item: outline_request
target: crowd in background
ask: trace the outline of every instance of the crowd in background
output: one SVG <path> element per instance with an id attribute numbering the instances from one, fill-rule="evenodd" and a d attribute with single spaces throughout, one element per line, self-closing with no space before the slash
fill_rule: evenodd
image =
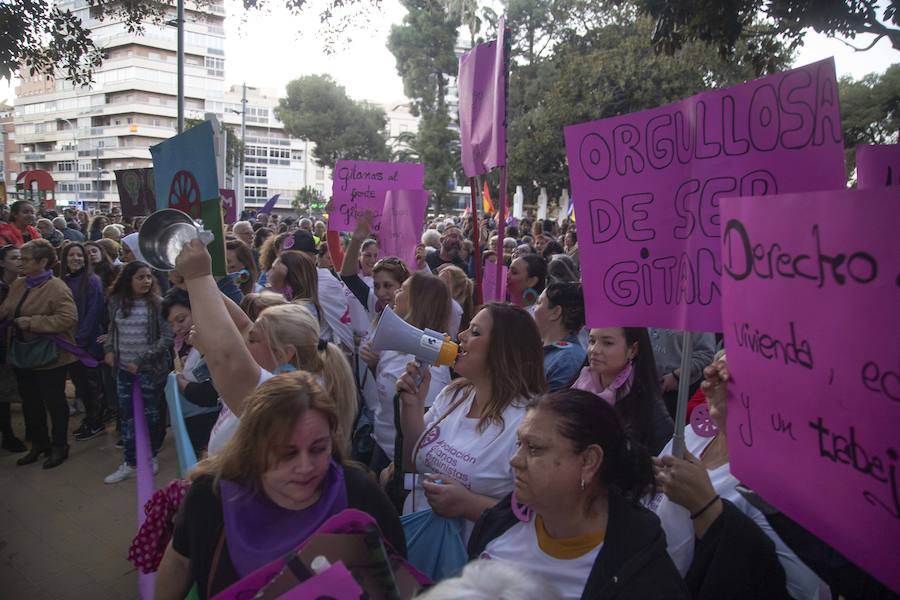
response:
<path id="1" fill-rule="evenodd" d="M 519 598 L 821 598 L 840 593 L 847 598 L 893 597 L 892 593 L 739 485 L 728 465 L 726 388 L 730 377 L 720 334 L 695 331 L 689 373 L 681 370 L 681 332 L 654 328 L 586 327 L 576 224 L 531 218 L 509 219 L 499 252 L 494 221 L 463 217 L 428 219 L 413 265 L 381 253 L 368 213 L 350 233 L 329 232 L 323 220 L 250 214 L 227 228 L 225 276 L 212 277 L 210 255 L 199 241 L 184 247 L 173 272 L 156 271 L 143 257 L 137 242 L 144 217 L 126 220 L 116 211 L 101 215 L 68 209 L 38 212 L 25 200 L 0 211 L 0 366 L 0 431 L 3 449 L 22 454 L 16 464 L 55 468 L 67 461 L 70 443 L 116 434 L 123 462 L 104 482 L 116 484 L 137 474 L 132 390 L 141 391 L 155 469 L 171 422 L 163 387 L 174 370 L 189 441 L 200 458 L 157 577 L 157 598 L 182 598 L 194 582 L 205 599 L 303 542 L 329 516 L 349 506 L 372 515 L 392 551 L 416 561 L 401 518 L 425 509 L 457 523 L 469 559 L 482 559 L 428 592 L 428 598 L 494 597 L 484 558 L 521 570 L 501 581 L 527 581 Z M 460 346 L 453 366 L 420 365 L 410 353 L 372 348 L 372 336 L 387 310 L 415 328 L 444 332 Z M 475 271 L 495 267 L 499 260 L 507 269 L 507 298 L 479 304 Z M 695 407 L 706 407 L 715 435 L 704 437 L 688 424 Z M 674 422 L 679 381 L 690 383 L 688 422 Z M 671 457 L 675 428 L 684 428 L 688 453 L 682 458 Z M 14 432 L 9 403 L 21 401 L 25 431 Z M 83 414 L 79 427 L 67 431 L 73 413 Z M 74 402 L 67 400 L 67 380 L 74 386 Z"/>

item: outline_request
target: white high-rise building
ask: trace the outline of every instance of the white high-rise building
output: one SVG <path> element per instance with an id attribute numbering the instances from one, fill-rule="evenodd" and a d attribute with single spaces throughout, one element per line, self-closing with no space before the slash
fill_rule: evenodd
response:
<path id="1" fill-rule="evenodd" d="M 57 183 L 56 200 L 63 205 L 79 200 L 87 205 L 108 208 L 118 200 L 113 170 L 152 166 L 149 147 L 170 137 L 176 133 L 177 99 L 176 27 L 147 25 L 143 35 L 130 34 L 118 20 L 98 20 L 86 0 L 58 0 L 57 6 L 77 14 L 91 31 L 94 44 L 107 50 L 108 56 L 95 74 L 94 84 L 89 88 L 73 87 L 70 82 L 47 75 L 25 76 L 16 90 L 15 116 L 16 138 L 21 150 L 16 157 L 22 169 L 42 169 L 50 171 Z M 222 101 L 224 94 L 224 4 L 222 0 L 212 0 L 201 5 L 187 2 L 185 12 L 185 119 L 202 119 L 209 102 Z M 169 18 L 174 20 L 176 11 L 172 8 Z"/>
<path id="2" fill-rule="evenodd" d="M 96 19 L 86 0 L 57 0 L 56 5 L 77 14 L 91 31 L 95 44 L 107 50 L 108 56 L 96 73 L 91 88 L 76 88 L 66 81 L 48 75 L 24 76 L 16 91 L 14 122 L 19 151 L 12 157 L 23 170 L 42 169 L 50 172 L 57 183 L 55 197 L 59 204 L 81 203 L 86 206 L 108 209 L 119 201 L 113 170 L 153 166 L 149 147 L 175 135 L 177 127 L 177 28 L 171 25 L 147 25 L 143 36 L 128 32 L 121 21 Z M 260 207 L 272 194 L 282 194 L 278 207 L 287 209 L 298 191 L 308 184 L 327 194 L 330 190 L 330 175 L 311 160 L 312 143 L 290 138 L 274 115 L 278 93 L 249 87 L 246 120 L 245 207 Z M 198 120 L 213 112 L 240 136 L 241 86 L 225 87 L 225 9 L 223 0 L 210 0 L 199 5 L 188 0 L 185 7 L 185 121 Z M 175 22 L 174 7 L 166 19 Z"/>

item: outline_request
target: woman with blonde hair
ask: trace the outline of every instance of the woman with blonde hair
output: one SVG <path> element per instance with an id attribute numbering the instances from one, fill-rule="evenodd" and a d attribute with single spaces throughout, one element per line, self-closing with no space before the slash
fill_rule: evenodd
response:
<path id="1" fill-rule="evenodd" d="M 349 507 L 372 515 L 392 550 L 405 556 L 405 542 L 402 527 L 386 496 L 364 472 L 344 462 L 341 447 L 340 416 L 334 402 L 310 373 L 287 373 L 261 384 L 247 401 L 241 423 L 230 442 L 218 453 L 200 462 L 191 473 L 192 485 L 180 509 L 174 533 L 159 568 L 155 599 L 183 599 L 194 583 L 201 599 L 212 597 L 235 582 L 303 544 L 327 519 Z"/>
<path id="2" fill-rule="evenodd" d="M 244 295 L 240 303 L 240 308 L 247 316 L 252 321 L 256 321 L 262 311 L 270 307 L 282 305 L 287 303 L 283 295 L 275 292 L 262 290 L 261 292 Z"/>
<path id="3" fill-rule="evenodd" d="M 454 265 L 446 264 L 438 268 L 438 277 L 446 283 L 451 292 L 452 299 L 461 307 L 462 311 L 460 321 L 456 327 L 451 327 L 451 335 L 467 329 L 470 321 L 474 313 L 474 286 L 473 282 L 462 269 Z"/>

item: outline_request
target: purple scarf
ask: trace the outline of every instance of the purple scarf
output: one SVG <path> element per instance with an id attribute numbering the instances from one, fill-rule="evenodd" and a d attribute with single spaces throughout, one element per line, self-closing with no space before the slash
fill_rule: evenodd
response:
<path id="1" fill-rule="evenodd" d="M 628 394 L 632 387 L 634 379 L 634 372 L 632 363 L 630 361 L 623 370 L 618 374 L 609 387 L 603 388 L 600 378 L 591 370 L 589 366 L 583 367 L 578 378 L 572 386 L 572 388 L 586 391 L 593 393 L 606 401 L 611 405 L 615 405 L 617 401 Z"/>
<path id="2" fill-rule="evenodd" d="M 256 493 L 235 481 L 221 480 L 220 488 L 228 553 L 239 576 L 244 577 L 302 544 L 330 517 L 347 508 L 348 504 L 343 468 L 332 459 L 318 502 L 303 510 L 290 510 L 278 506 L 263 493 Z"/>
<path id="3" fill-rule="evenodd" d="M 50 279 L 53 275 L 52 271 L 48 270 L 41 274 L 33 276 L 26 277 L 26 284 L 28 288 L 33 288 L 38 287 Z"/>

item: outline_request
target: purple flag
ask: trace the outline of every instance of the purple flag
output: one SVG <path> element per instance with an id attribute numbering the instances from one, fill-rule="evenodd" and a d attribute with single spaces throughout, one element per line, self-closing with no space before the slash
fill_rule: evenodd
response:
<path id="1" fill-rule="evenodd" d="M 276 194 L 269 199 L 263 207 L 259 210 L 257 214 L 268 214 L 272 211 L 276 203 L 281 194 Z"/>
<path id="2" fill-rule="evenodd" d="M 460 125 L 462 166 L 466 176 L 471 177 L 486 173 L 492 169 L 506 164 L 506 134 L 505 93 L 506 69 L 504 51 L 504 19 L 500 18 L 498 40 L 477 45 L 460 58 L 458 79 L 459 93 L 459 121 Z"/>

